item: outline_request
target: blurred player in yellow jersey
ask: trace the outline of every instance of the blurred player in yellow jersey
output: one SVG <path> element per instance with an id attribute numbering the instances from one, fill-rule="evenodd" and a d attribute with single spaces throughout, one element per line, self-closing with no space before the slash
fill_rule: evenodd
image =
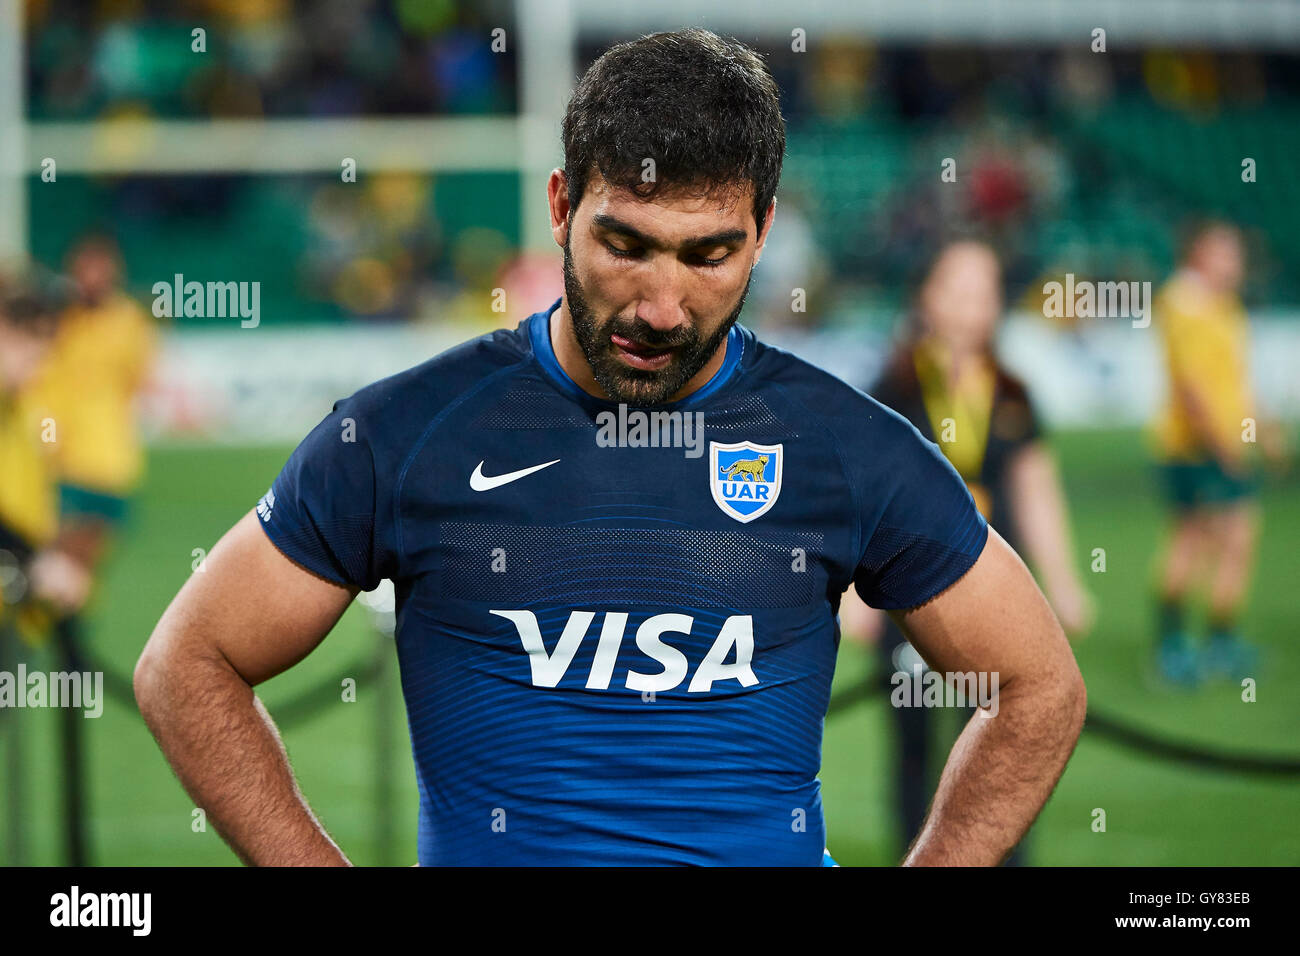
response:
<path id="1" fill-rule="evenodd" d="M 112 528 L 124 518 L 128 500 L 143 472 L 143 451 L 136 424 L 135 401 L 151 367 L 156 347 L 156 332 L 149 313 L 120 289 L 121 260 L 113 240 L 95 235 L 78 242 L 67 258 L 67 271 L 73 285 L 74 301 L 62 318 L 60 328 L 36 388 L 57 422 L 55 462 L 60 494 L 60 546 L 91 571 L 101 555 Z"/>
<path id="2" fill-rule="evenodd" d="M 140 451 L 133 420 L 133 402 L 153 349 L 153 333 L 145 314 L 117 291 L 119 267 L 115 245 L 99 238 L 80 243 L 69 258 L 72 301 L 65 309 L 50 296 L 31 295 L 6 307 L 11 319 L 6 352 L 17 342 L 19 359 L 8 372 L 12 405 L 7 428 L 22 480 L 10 477 L 9 447 L 0 461 L 0 484 L 12 483 L 7 522 L 17 523 L 16 545 L 27 552 L 15 578 L 29 581 L 25 594 L 14 595 L 15 612 L 11 621 L 0 624 L 0 639 L 13 629 L 30 641 L 53 635 L 62 671 L 88 671 L 79 634 L 80 612 L 92 591 L 93 573 L 111 525 L 122 517 L 126 497 L 140 473 Z M 67 861 L 80 867 L 89 863 L 81 720 L 65 709 L 61 737 Z M 59 311 L 58 324 L 36 374 L 26 382 L 33 360 L 32 322 L 21 317 L 32 311 Z M 14 643 L 3 638 L 7 657 Z M 57 482 L 57 499 L 50 487 Z"/>
<path id="3" fill-rule="evenodd" d="M 50 457 L 41 440 L 41 416 L 27 386 L 49 348 L 57 326 L 57 312 L 44 306 L 38 296 L 9 277 L 0 278 L 0 549 L 8 554 L 1 557 L 8 568 L 13 561 L 27 561 L 37 548 L 52 541 L 57 530 L 57 508 Z"/>
<path id="4" fill-rule="evenodd" d="M 25 612 L 37 611 L 37 597 L 54 605 L 78 602 L 88 586 L 86 578 L 66 555 L 52 549 L 58 530 L 57 494 L 52 464 L 54 428 L 39 396 L 31 389 L 32 381 L 55 337 L 60 306 L 54 283 L 36 273 L 0 276 L 0 632 L 12 628 L 34 640 L 49 623 Z M 20 605 L 26 616 L 18 621 Z"/>
<path id="5" fill-rule="evenodd" d="M 1227 223 L 1212 223 L 1199 228 L 1190 238 L 1181 266 L 1156 295 L 1154 313 L 1162 341 L 1168 381 L 1167 400 L 1155 424 L 1155 437 L 1175 521 L 1160 572 L 1158 666 L 1163 677 L 1174 684 L 1191 685 L 1206 677 L 1243 677 L 1252 673 L 1255 651 L 1238 632 L 1238 614 L 1246 592 L 1257 536 L 1256 482 L 1252 454 L 1256 441 L 1271 457 L 1283 454 L 1277 433 L 1257 422 L 1248 369 L 1248 321 L 1237 293 L 1244 275 L 1244 248 L 1239 230 Z M 1189 641 L 1185 622 L 1188 599 L 1204 584 L 1208 601 L 1209 639 L 1200 650 Z"/>

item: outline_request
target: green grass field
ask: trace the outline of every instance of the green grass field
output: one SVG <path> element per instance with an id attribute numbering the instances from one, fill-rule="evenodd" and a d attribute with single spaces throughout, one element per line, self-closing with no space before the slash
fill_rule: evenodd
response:
<path id="1" fill-rule="evenodd" d="M 1176 740 L 1253 753 L 1300 756 L 1300 648 L 1297 641 L 1300 498 L 1295 483 L 1272 483 L 1263 496 L 1265 519 L 1253 600 L 1243 628 L 1264 649 L 1256 702 L 1244 703 L 1235 684 L 1184 693 L 1158 689 L 1147 678 L 1151 615 L 1148 596 L 1153 558 L 1165 519 L 1138 433 L 1125 431 L 1060 434 L 1056 440 L 1071 501 L 1080 562 L 1104 547 L 1108 569 L 1085 576 L 1099 604 L 1094 633 L 1076 647 L 1093 705 Z M 1244 775 L 1189 767 L 1137 753 L 1086 730 L 1067 771 L 1031 834 L 1030 859 L 1035 864 L 1133 865 L 1300 864 L 1300 778 Z M 230 450 L 204 447 L 154 450 L 149 478 L 93 608 L 91 638 L 97 654 L 127 674 L 160 613 L 191 571 L 194 548 L 208 548 L 265 490 L 289 449 Z M 355 703 L 331 702 L 315 717 L 287 728 L 284 736 L 303 790 L 331 833 L 358 864 L 379 862 L 374 771 L 379 706 L 389 707 L 396 863 L 414 863 L 417 798 L 400 698 L 361 681 Z M 213 830 L 193 832 L 191 806 L 136 712 L 110 700 L 101 719 L 85 721 L 91 756 L 93 862 L 105 865 L 223 865 L 237 862 Z M 844 865 L 889 864 L 897 860 L 886 768 L 891 745 L 885 699 L 875 697 L 827 720 L 822 778 L 831 852 Z M 56 711 L 20 711 L 26 752 L 24 833 L 28 864 L 60 863 Z M 361 608 L 352 607 L 331 637 L 307 661 L 259 690 L 271 710 L 372 655 L 377 641 Z M 870 652 L 847 644 L 842 650 L 836 690 L 849 688 L 869 672 Z M 1096 808 L 1106 811 L 1106 833 L 1091 829 Z M 27 666 L 49 668 L 49 659 L 38 653 Z"/>

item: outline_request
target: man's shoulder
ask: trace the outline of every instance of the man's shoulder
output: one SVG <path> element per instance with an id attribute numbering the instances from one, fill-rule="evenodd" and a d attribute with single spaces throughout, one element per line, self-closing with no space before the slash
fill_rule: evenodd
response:
<path id="1" fill-rule="evenodd" d="M 351 413 L 397 428 L 416 422 L 427 423 L 443 411 L 479 390 L 489 389 L 501 373 L 520 368 L 531 358 L 525 322 L 515 329 L 499 329 L 459 344 L 417 365 L 366 386 L 338 404 L 340 411 L 345 405 Z"/>
<path id="2" fill-rule="evenodd" d="M 875 398 L 820 367 L 778 346 L 763 342 L 755 337 L 752 342 L 753 358 L 750 370 L 754 387 L 773 391 L 793 406 L 796 413 L 822 424 L 844 440 L 860 441 L 869 436 L 909 437 L 913 429 L 906 419 Z"/>

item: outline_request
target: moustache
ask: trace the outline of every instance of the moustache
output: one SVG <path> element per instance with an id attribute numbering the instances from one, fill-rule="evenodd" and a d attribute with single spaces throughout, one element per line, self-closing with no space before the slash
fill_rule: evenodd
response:
<path id="1" fill-rule="evenodd" d="M 650 349 L 661 349 L 676 348 L 694 343 L 699 338 L 696 332 L 691 326 L 679 326 L 670 330 L 657 330 L 644 320 L 636 319 L 629 321 L 614 318 L 607 323 L 601 333 L 606 337 L 615 335 Z"/>

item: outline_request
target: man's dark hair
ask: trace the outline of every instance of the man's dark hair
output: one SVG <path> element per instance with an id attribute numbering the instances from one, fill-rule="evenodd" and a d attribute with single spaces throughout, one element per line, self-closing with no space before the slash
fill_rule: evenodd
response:
<path id="1" fill-rule="evenodd" d="M 779 182 L 785 147 L 785 130 L 776 82 L 760 56 L 746 45 L 699 28 L 650 35 L 610 48 L 586 70 L 569 102 L 562 128 L 569 207 L 576 210 L 594 167 L 610 184 L 631 189 L 644 200 L 664 189 L 698 191 L 705 196 L 752 183 L 754 188 L 754 217 L 759 232 Z M 642 181 L 645 159 L 654 160 L 654 182 Z"/>

